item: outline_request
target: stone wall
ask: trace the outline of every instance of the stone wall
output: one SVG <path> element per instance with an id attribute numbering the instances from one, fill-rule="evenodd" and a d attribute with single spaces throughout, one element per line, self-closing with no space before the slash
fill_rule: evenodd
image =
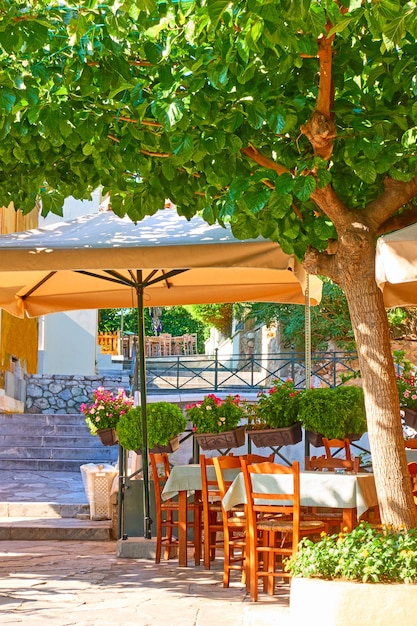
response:
<path id="1" fill-rule="evenodd" d="M 102 375 L 89 376 L 69 375 L 39 375 L 27 376 L 27 384 L 25 412 L 35 414 L 70 414 L 79 413 L 80 404 L 91 402 L 94 389 L 101 386 L 114 392 L 121 388 L 129 391 L 129 377 L 127 372 L 119 372 L 110 376 Z"/>

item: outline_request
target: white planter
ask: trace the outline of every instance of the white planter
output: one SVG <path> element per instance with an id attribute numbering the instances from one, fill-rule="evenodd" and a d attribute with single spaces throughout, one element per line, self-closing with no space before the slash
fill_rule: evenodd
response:
<path id="1" fill-rule="evenodd" d="M 365 623 L 376 626 L 416 626 L 417 621 L 417 585 L 395 584 L 380 584 L 348 582 L 336 580 L 332 581 L 317 579 L 293 578 L 291 582 L 290 605 L 291 623 L 312 626 L 358 626 Z"/>

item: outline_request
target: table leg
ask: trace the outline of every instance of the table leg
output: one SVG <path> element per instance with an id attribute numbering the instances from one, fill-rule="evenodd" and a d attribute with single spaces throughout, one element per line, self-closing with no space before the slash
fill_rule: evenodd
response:
<path id="1" fill-rule="evenodd" d="M 355 508 L 346 508 L 344 509 L 343 510 L 343 528 L 347 528 L 349 532 L 353 530 L 357 525 L 357 509 Z"/>
<path id="2" fill-rule="evenodd" d="M 187 567 L 188 563 L 187 560 L 187 490 L 182 490 L 178 492 L 178 501 L 179 505 L 178 518 L 178 565 L 181 567 Z"/>

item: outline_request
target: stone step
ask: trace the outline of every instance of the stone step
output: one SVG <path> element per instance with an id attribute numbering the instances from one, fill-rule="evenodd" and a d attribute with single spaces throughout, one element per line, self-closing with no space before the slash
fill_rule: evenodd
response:
<path id="1" fill-rule="evenodd" d="M 89 504 L 83 503 L 69 503 L 47 502 L 37 502 L 18 501 L 14 502 L 0 502 L 0 518 L 16 518 L 51 519 L 60 519 L 77 518 L 77 516 L 85 516 L 90 517 L 90 508 Z"/>
<path id="2" fill-rule="evenodd" d="M 0 414 L 0 470 L 38 470 L 75 472 L 79 471 L 80 465 L 87 463 L 116 463 L 118 456 L 118 446 L 103 446 L 98 437 L 92 436 L 85 422 L 85 417 L 81 414 L 43 414 Z"/>
<path id="3" fill-rule="evenodd" d="M 19 459 L 23 460 L 27 459 L 42 460 L 65 460 L 70 458 L 72 460 L 79 460 L 80 463 L 100 461 L 105 462 L 111 462 L 115 456 L 111 447 L 92 448 L 86 447 L 80 448 L 79 446 L 69 447 L 63 447 L 51 446 L 45 447 L 41 446 L 37 447 L 23 447 L 17 446 L 15 447 L 0 447 L 0 459 L 6 460 Z"/>
<path id="4" fill-rule="evenodd" d="M 33 541 L 64 540 L 65 541 L 105 541 L 114 539 L 111 520 L 98 521 L 88 520 L 81 520 L 70 518 L 56 518 L 0 517 L 0 540 L 3 541 L 15 540 L 24 541 L 28 540 Z"/>
<path id="5" fill-rule="evenodd" d="M 21 470 L 35 472 L 39 471 L 58 472 L 80 472 L 80 466 L 92 462 L 96 464 L 110 462 L 101 456 L 100 459 L 91 458 L 91 454 L 89 457 L 82 460 L 70 459 L 71 458 L 63 459 L 0 459 L 0 470 Z M 68 456 L 70 455 L 70 451 L 68 451 Z"/>
<path id="6" fill-rule="evenodd" d="M 19 447 L 25 446 L 32 447 L 50 446 L 54 445 L 57 447 L 64 447 L 71 448 L 73 446 L 92 449 L 91 448 L 103 449 L 103 445 L 98 437 L 86 436 L 77 436 L 76 434 L 60 435 L 53 436 L 49 435 L 19 436 L 18 441 Z M 10 447 L 16 444 L 16 434 L 0 434 L 0 448 L 5 447 Z"/>

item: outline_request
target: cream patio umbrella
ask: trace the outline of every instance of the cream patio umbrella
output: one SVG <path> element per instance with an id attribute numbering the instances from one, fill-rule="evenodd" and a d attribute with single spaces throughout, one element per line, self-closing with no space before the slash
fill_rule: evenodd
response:
<path id="1" fill-rule="evenodd" d="M 0 307 L 17 316 L 34 316 L 70 310 L 137 307 L 139 336 L 138 355 L 143 438 L 142 458 L 147 459 L 146 379 L 143 307 L 208 303 L 259 301 L 305 304 L 306 274 L 295 258 L 284 253 L 278 244 L 261 238 L 241 241 L 233 237 L 230 229 L 208 224 L 197 216 L 188 221 L 173 209 L 163 209 L 135 224 L 128 218 L 119 218 L 109 210 L 81 217 L 69 222 L 60 222 L 41 228 L 0 236 Z M 144 493 L 145 537 L 150 538 L 148 463 L 143 463 Z M 310 277 L 308 289 L 308 304 L 317 304 L 321 297 L 321 281 L 316 277 Z"/>
<path id="2" fill-rule="evenodd" d="M 382 237 L 377 240 L 376 254 L 376 280 L 383 293 L 384 302 L 386 307 L 400 307 L 417 306 L 417 223 Z"/>

